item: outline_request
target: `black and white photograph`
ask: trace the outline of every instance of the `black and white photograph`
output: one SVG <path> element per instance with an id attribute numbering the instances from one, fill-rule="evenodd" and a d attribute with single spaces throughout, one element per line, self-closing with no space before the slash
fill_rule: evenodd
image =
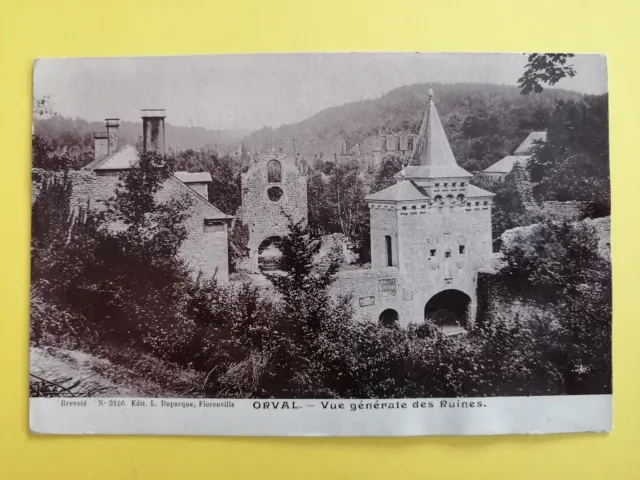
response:
<path id="1" fill-rule="evenodd" d="M 604 55 L 559 53 L 303 53 L 190 56 L 41 59 L 35 62 L 33 87 L 30 348 L 30 424 L 35 433 L 231 435 L 407 435 L 545 433 L 612 429 L 612 293 L 610 231 L 611 217 L 607 61 Z"/>

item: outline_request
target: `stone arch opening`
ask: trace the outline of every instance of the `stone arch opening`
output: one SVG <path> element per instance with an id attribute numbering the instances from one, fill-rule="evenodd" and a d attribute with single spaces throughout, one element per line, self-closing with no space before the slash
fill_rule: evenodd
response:
<path id="1" fill-rule="evenodd" d="M 379 322 L 383 327 L 390 328 L 399 328 L 399 315 L 397 311 L 393 309 L 386 309 L 380 314 L 379 318 Z"/>
<path id="2" fill-rule="evenodd" d="M 433 323 L 438 329 L 444 333 L 454 333 L 463 331 L 468 328 L 469 316 L 471 305 L 471 298 L 463 292 L 458 290 L 451 289 L 439 292 L 430 299 L 425 306 L 424 314 L 425 320 Z"/>
<path id="3" fill-rule="evenodd" d="M 267 167 L 267 179 L 269 183 L 280 183 L 282 180 L 281 163 L 277 160 L 273 159 L 268 162 Z"/>
<path id="4" fill-rule="evenodd" d="M 262 272 L 266 271 L 271 272 L 280 271 L 280 262 L 282 257 L 282 253 L 278 248 L 277 244 L 281 237 L 277 236 L 271 236 L 264 239 L 258 246 L 258 269 Z"/>

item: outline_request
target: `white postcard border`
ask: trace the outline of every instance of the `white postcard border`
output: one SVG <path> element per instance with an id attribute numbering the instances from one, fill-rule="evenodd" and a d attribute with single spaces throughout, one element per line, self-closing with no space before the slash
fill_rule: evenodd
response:
<path id="1" fill-rule="evenodd" d="M 527 434 L 570 433 L 611 430 L 613 426 L 612 395 L 583 395 L 579 396 L 488 397 L 480 398 L 359 400 L 201 399 L 117 398 L 30 398 L 30 429 L 36 434 L 159 435 L 270 436 L 391 436 Z M 208 406 L 199 402 L 209 402 Z"/>

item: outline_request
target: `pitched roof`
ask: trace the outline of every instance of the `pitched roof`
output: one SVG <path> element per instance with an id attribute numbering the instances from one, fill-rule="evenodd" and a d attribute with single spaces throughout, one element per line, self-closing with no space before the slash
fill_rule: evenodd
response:
<path id="1" fill-rule="evenodd" d="M 138 159 L 138 153 L 136 148 L 130 145 L 127 145 L 112 154 L 100 159 L 95 160 L 83 167 L 83 169 L 92 171 L 109 170 L 123 170 L 130 169 Z M 193 189 L 189 187 L 174 174 L 167 179 L 168 182 L 173 182 L 183 188 L 186 193 L 197 202 L 203 202 L 206 209 L 205 218 L 217 220 L 232 220 L 233 216 L 226 215 L 208 201 Z M 210 173 L 205 172 L 209 179 L 211 181 Z M 202 175 L 201 172 L 195 175 Z"/>
<path id="2" fill-rule="evenodd" d="M 173 174 L 184 183 L 208 183 L 212 182 L 212 178 L 209 172 L 194 172 L 178 171 Z"/>
<path id="3" fill-rule="evenodd" d="M 131 168 L 134 163 L 138 160 L 138 153 L 135 147 L 127 145 L 107 156 L 93 161 L 82 168 L 85 170 L 123 170 Z"/>
<path id="4" fill-rule="evenodd" d="M 469 198 L 486 197 L 491 197 L 495 196 L 495 194 L 480 188 L 474 185 L 470 184 L 467 187 L 467 197 Z"/>
<path id="5" fill-rule="evenodd" d="M 205 219 L 223 220 L 232 220 L 234 217 L 223 213 L 216 207 L 198 193 L 183 182 L 178 179 L 174 174 L 167 179 L 168 182 L 173 182 L 178 185 L 196 202 L 200 202 L 206 207 Z"/>
<path id="6" fill-rule="evenodd" d="M 531 150 L 536 146 L 536 142 L 540 141 L 544 142 L 546 139 L 547 133 L 544 131 L 540 132 L 531 132 L 522 143 L 515 151 L 515 155 L 525 155 L 531 153 Z"/>
<path id="7" fill-rule="evenodd" d="M 409 167 L 428 167 L 427 169 L 413 170 L 406 169 L 405 173 L 408 179 L 419 174 L 421 178 L 464 177 L 471 177 L 472 175 L 457 164 L 433 100 L 433 91 L 429 88 L 429 100 L 418 135 L 409 162 Z"/>
<path id="8" fill-rule="evenodd" d="M 488 173 L 508 173 L 512 170 L 515 163 L 519 161 L 525 164 L 532 157 L 529 155 L 520 155 L 522 156 L 509 155 L 500 160 L 484 170 L 483 172 Z"/>
<path id="9" fill-rule="evenodd" d="M 400 172 L 393 176 L 399 178 L 403 177 L 415 179 L 436 178 L 471 178 L 473 175 L 457 165 L 445 166 L 409 166 L 404 168 L 404 175 Z"/>
<path id="10" fill-rule="evenodd" d="M 421 200 L 427 198 L 414 183 L 410 181 L 401 181 L 383 190 L 370 195 L 364 199 L 368 201 L 400 201 Z"/>

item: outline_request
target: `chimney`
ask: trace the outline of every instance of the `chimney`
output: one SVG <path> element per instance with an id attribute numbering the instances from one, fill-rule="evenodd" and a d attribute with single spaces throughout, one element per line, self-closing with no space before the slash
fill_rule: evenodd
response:
<path id="1" fill-rule="evenodd" d="M 105 131 L 103 132 L 94 132 L 94 158 L 97 160 L 106 157 L 109 153 L 109 133 Z"/>
<path id="2" fill-rule="evenodd" d="M 144 151 L 155 151 L 163 155 L 165 154 L 165 131 L 164 129 L 165 109 L 142 109 L 143 131 L 143 141 Z"/>
<path id="3" fill-rule="evenodd" d="M 114 153 L 118 148 L 118 138 L 119 118 L 107 118 L 105 120 L 108 136 L 108 154 Z"/>

